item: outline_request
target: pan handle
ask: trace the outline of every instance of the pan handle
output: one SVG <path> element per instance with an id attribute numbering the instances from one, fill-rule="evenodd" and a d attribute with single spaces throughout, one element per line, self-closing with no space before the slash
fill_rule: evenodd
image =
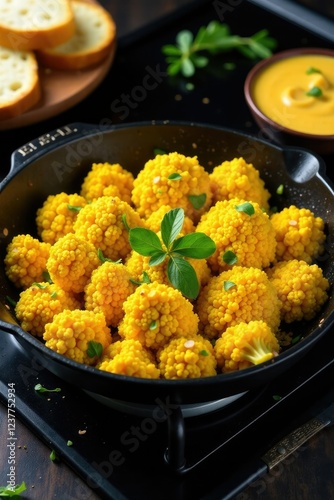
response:
<path id="1" fill-rule="evenodd" d="M 57 128 L 38 137 L 23 145 L 12 153 L 10 172 L 7 177 L 12 173 L 19 170 L 46 153 L 73 141 L 79 138 L 84 139 L 89 135 L 96 134 L 100 134 L 107 129 L 111 127 L 109 125 L 94 124 L 75 122 L 70 124 Z"/>

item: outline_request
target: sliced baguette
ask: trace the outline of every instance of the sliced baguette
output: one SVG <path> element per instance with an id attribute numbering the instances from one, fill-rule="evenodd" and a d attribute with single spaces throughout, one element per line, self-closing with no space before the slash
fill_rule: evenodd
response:
<path id="1" fill-rule="evenodd" d="M 0 120 L 10 119 L 28 110 L 38 102 L 41 96 L 40 86 L 38 72 L 38 66 L 34 52 L 16 51 L 4 47 L 0 47 Z"/>
<path id="2" fill-rule="evenodd" d="M 74 34 L 75 28 L 74 18 L 70 0 L 0 0 L 0 45 L 17 50 L 22 50 L 31 51 L 41 48 L 57 46 L 67 40 Z"/>
<path id="3" fill-rule="evenodd" d="M 116 35 L 116 28 L 115 23 L 111 15 L 101 5 L 77 0 L 71 2 L 76 27 L 75 34 L 68 41 L 58 46 L 51 49 L 42 49 L 37 51 L 37 55 L 40 62 L 44 65 L 52 69 L 71 70 L 83 69 L 99 63 L 109 54 L 115 41 Z"/>

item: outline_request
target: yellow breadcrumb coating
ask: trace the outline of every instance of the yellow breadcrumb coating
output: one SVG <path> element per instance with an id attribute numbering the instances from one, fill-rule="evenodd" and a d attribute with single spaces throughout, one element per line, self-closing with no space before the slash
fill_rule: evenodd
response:
<path id="1" fill-rule="evenodd" d="M 138 339 L 145 347 L 156 350 L 165 345 L 171 338 L 179 336 L 187 336 L 196 334 L 198 326 L 198 317 L 193 310 L 193 306 L 190 301 L 183 296 L 180 291 L 167 285 L 158 283 L 143 283 L 137 288 L 133 294 L 128 297 L 123 306 L 125 314 L 119 326 L 118 332 L 122 339 Z"/>
<path id="2" fill-rule="evenodd" d="M 242 323 L 229 327 L 216 342 L 214 348 L 218 365 L 221 369 L 223 373 L 231 372 L 247 368 L 270 360 L 277 356 L 280 348 L 277 338 L 268 325 L 262 321 L 252 321 L 248 323 Z"/>
<path id="3" fill-rule="evenodd" d="M 94 365 L 98 360 L 97 356 L 90 357 L 87 352 L 91 341 L 101 344 L 102 349 L 106 349 L 112 340 L 110 331 L 106 324 L 103 313 L 95 313 L 90 311 L 75 309 L 77 310 L 65 310 L 55 315 L 52 321 L 45 326 L 45 331 L 43 336 L 46 346 L 59 354 L 63 355 L 75 361 L 89 365 Z"/>
<path id="4" fill-rule="evenodd" d="M 167 271 L 168 259 L 166 259 L 160 264 L 156 266 L 150 266 L 149 263 L 150 257 L 143 256 L 134 251 L 132 251 L 129 257 L 126 261 L 125 264 L 133 278 L 138 282 L 143 281 L 143 273 L 146 273 L 150 281 L 153 282 L 163 283 L 167 285 L 171 285 L 167 275 Z M 187 261 L 191 264 L 195 271 L 199 282 L 201 286 L 206 284 L 211 276 L 211 271 L 205 259 L 196 259 L 188 258 Z"/>
<path id="5" fill-rule="evenodd" d="M 227 199 L 238 198 L 258 203 L 262 209 L 269 210 L 269 203 L 270 193 L 265 187 L 265 183 L 261 178 L 258 170 L 251 163 L 247 163 L 243 157 L 239 157 L 230 161 L 226 161 L 215 167 L 210 175 L 211 185 L 213 193 L 213 203 Z"/>
<path id="6" fill-rule="evenodd" d="M 242 205 L 246 201 L 237 199 L 218 201 L 207 213 L 203 215 L 195 231 L 206 233 L 216 243 L 216 251 L 208 260 L 209 265 L 214 272 L 218 272 L 229 269 L 230 265 L 224 262 L 224 254 L 228 251 L 232 252 L 237 258 L 237 264 L 241 266 L 263 268 L 267 267 L 274 261 L 276 248 L 275 231 L 267 214 L 263 212 L 259 205 L 255 202 L 251 204 L 254 209 L 254 215 L 249 215 L 242 211 L 238 211 L 236 207 Z"/>
<path id="7" fill-rule="evenodd" d="M 182 337 L 173 339 L 157 353 L 158 364 L 163 378 L 168 379 L 184 379 L 213 376 L 217 374 L 216 369 L 217 364 L 213 347 L 210 341 L 199 335 L 195 335 L 191 337 Z"/>
<path id="8" fill-rule="evenodd" d="M 92 272 L 90 279 L 84 290 L 84 297 L 85 309 L 97 312 L 103 312 L 105 316 L 107 324 L 113 327 L 117 327 L 124 315 L 123 307 L 123 303 L 130 294 L 134 292 L 136 286 L 130 281 L 132 277 L 129 271 L 124 264 L 106 261 Z"/>
<path id="9" fill-rule="evenodd" d="M 117 341 L 106 349 L 101 360 L 96 366 L 97 368 L 111 373 L 142 378 L 155 379 L 160 378 L 160 371 L 154 362 L 154 359 L 150 352 L 137 340 L 131 339 L 126 340 Z"/>
<path id="10" fill-rule="evenodd" d="M 51 245 L 48 243 L 42 242 L 28 234 L 21 234 L 13 237 L 13 238 L 7 247 L 4 261 L 6 274 L 9 279 L 17 288 L 26 289 L 35 282 L 44 281 L 43 273 L 46 271 L 46 264 L 49 256 Z"/>
<path id="11" fill-rule="evenodd" d="M 319 311 L 328 298 L 327 291 L 329 287 L 329 282 L 323 275 L 322 269 L 315 264 L 312 265 L 300 260 L 293 259 L 288 261 L 277 262 L 273 267 L 267 270 L 268 275 L 277 292 L 282 303 L 281 308 L 281 319 L 287 323 L 304 320 L 311 320 Z"/>
<path id="12" fill-rule="evenodd" d="M 271 216 L 271 221 L 276 233 L 277 245 L 276 255 L 278 261 L 284 261 L 292 259 L 304 260 L 308 263 L 323 253 L 326 236 L 324 230 L 324 220 L 320 217 L 316 217 L 312 211 L 306 208 L 298 208 L 294 204 Z"/>
<path id="13" fill-rule="evenodd" d="M 48 196 L 41 208 L 37 209 L 36 220 L 38 234 L 42 240 L 51 244 L 52 245 L 60 238 L 66 234 L 74 232 L 73 227 L 74 222 L 80 209 L 87 204 L 86 199 L 76 193 L 72 194 L 68 194 L 63 192 L 58 194 Z"/>
<path id="14" fill-rule="evenodd" d="M 126 223 L 130 228 L 139 227 L 144 227 L 144 223 L 136 211 L 127 203 L 121 200 L 117 197 L 103 196 L 86 205 L 79 213 L 74 226 L 75 233 L 80 237 L 91 243 L 103 252 L 104 257 L 116 261 L 120 259 L 125 259 L 131 251 L 131 247 L 129 241 L 128 229 L 123 221 L 125 217 Z"/>
<path id="15" fill-rule="evenodd" d="M 197 157 L 188 157 L 182 154 L 175 152 L 167 154 L 158 155 L 153 159 L 148 160 L 135 179 L 132 194 L 132 200 L 138 212 L 142 217 L 147 218 L 162 205 L 168 205 L 172 208 L 183 208 L 186 216 L 190 217 L 196 223 L 201 215 L 211 206 L 212 195 L 210 184 L 209 174 L 199 163 Z M 188 196 L 199 196 L 204 194 L 205 198 L 204 204 L 201 207 L 196 209 Z M 176 174 L 180 175 L 180 179 L 170 178 Z"/>
<path id="16" fill-rule="evenodd" d="M 160 232 L 161 224 L 162 218 L 163 220 L 164 215 L 172 209 L 169 205 L 162 205 L 146 219 L 146 227 L 157 233 Z M 195 231 L 195 226 L 193 221 L 189 217 L 185 216 L 183 226 L 181 230 L 183 235 L 191 233 Z"/>
<path id="17" fill-rule="evenodd" d="M 29 332 L 33 335 L 42 337 L 47 323 L 51 322 L 55 314 L 57 314 L 66 309 L 73 310 L 81 307 L 81 303 L 70 293 L 65 291 L 57 285 L 46 282 L 36 283 L 20 293 L 19 299 L 15 307 L 15 313 L 23 330 Z"/>
<path id="18" fill-rule="evenodd" d="M 276 290 L 270 281 L 265 271 L 255 268 L 236 266 L 231 269 L 211 278 L 208 284 L 201 290 L 195 307 L 200 319 L 200 330 L 210 338 L 216 338 L 230 326 L 243 322 L 249 322 L 253 320 L 264 320 L 275 333 L 280 325 L 280 303 Z"/>
<path id="19" fill-rule="evenodd" d="M 130 204 L 131 202 L 131 194 L 133 187 L 133 182 L 134 178 L 133 174 L 125 169 L 119 163 L 111 164 L 107 162 L 105 163 L 93 163 L 92 167 L 84 179 L 81 188 L 80 194 L 89 201 L 92 201 L 102 196 L 116 196 Z"/>
<path id="20" fill-rule="evenodd" d="M 50 255 L 47 263 L 47 267 L 51 280 L 66 291 L 71 291 L 75 293 L 79 293 L 83 291 L 92 273 L 101 263 L 94 245 L 73 233 L 69 233 L 58 240 L 50 249 Z"/>

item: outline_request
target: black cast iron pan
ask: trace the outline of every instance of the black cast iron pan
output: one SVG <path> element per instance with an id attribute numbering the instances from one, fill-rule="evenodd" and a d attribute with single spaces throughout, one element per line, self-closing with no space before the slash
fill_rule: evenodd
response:
<path id="1" fill-rule="evenodd" d="M 34 361 L 66 381 L 96 394 L 128 402 L 148 404 L 162 398 L 182 404 L 203 403 L 231 396 L 266 384 L 281 374 L 308 352 L 317 341 L 330 330 L 334 319 L 334 299 L 331 292 L 328 302 L 314 321 L 296 326 L 296 333 L 303 333 L 304 339 L 288 349 L 271 362 L 234 373 L 207 378 L 174 381 L 141 379 L 110 374 L 72 361 L 46 348 L 42 342 L 22 330 L 5 308 L 7 295 L 17 299 L 18 293 L 7 279 L 4 272 L 3 260 L 7 245 L 16 234 L 27 233 L 35 235 L 35 213 L 49 194 L 78 192 L 83 179 L 93 162 L 104 162 L 119 163 L 125 168 L 136 174 L 148 159 L 154 156 L 154 147 L 168 152 L 175 151 L 192 156 L 197 155 L 201 164 L 208 169 L 226 160 L 241 156 L 258 168 L 272 195 L 271 204 L 280 208 L 293 204 L 309 208 L 326 221 L 328 232 L 328 243 L 325 254 L 318 263 L 322 267 L 327 278 L 333 283 L 334 267 L 334 249 L 331 240 L 334 230 L 333 210 L 334 206 L 334 193 L 331 181 L 326 177 L 323 159 L 306 150 L 291 148 L 283 149 L 270 143 L 233 131 L 207 125 L 175 122 L 144 123 L 106 127 L 102 125 L 72 124 L 53 131 L 25 145 L 13 153 L 10 172 L 0 185 L 0 233 L 1 237 L 0 294 L 1 306 L 0 335 L 11 334 L 27 354 L 27 363 Z M 277 196 L 275 192 L 280 183 L 285 186 L 283 195 Z"/>

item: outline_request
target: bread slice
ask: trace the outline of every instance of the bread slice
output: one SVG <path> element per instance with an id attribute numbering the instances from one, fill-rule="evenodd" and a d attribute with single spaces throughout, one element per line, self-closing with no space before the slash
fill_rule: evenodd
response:
<path id="1" fill-rule="evenodd" d="M 99 63 L 109 54 L 115 41 L 116 35 L 116 28 L 115 23 L 112 17 L 101 5 L 77 0 L 71 1 L 76 28 L 74 36 L 64 43 L 51 49 L 42 49 L 37 52 L 38 59 L 43 65 L 53 69 L 70 70 L 74 70 L 83 69 Z"/>
<path id="2" fill-rule="evenodd" d="M 0 120 L 10 119 L 28 110 L 38 102 L 41 96 L 40 84 L 39 79 L 37 61 L 34 52 L 16 51 L 4 47 L 0 47 Z"/>
<path id="3" fill-rule="evenodd" d="M 0 0 L 0 45 L 17 50 L 23 50 L 30 51 L 47 47 L 53 47 L 62 43 L 70 38 L 74 33 L 75 29 L 74 18 L 70 0 Z"/>

